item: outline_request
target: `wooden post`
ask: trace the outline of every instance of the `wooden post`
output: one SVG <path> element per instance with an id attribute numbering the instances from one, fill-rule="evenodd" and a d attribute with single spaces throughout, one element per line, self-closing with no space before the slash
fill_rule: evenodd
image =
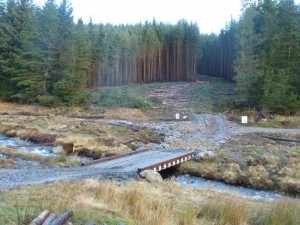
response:
<path id="1" fill-rule="evenodd" d="M 73 215 L 73 211 L 70 209 L 66 211 L 57 217 L 52 221 L 51 225 L 64 225 L 72 216 Z"/>
<path id="2" fill-rule="evenodd" d="M 45 210 L 41 212 L 38 216 L 39 217 L 37 217 L 29 224 L 32 225 L 42 225 L 45 220 L 49 214 L 50 213 L 49 210 Z"/>

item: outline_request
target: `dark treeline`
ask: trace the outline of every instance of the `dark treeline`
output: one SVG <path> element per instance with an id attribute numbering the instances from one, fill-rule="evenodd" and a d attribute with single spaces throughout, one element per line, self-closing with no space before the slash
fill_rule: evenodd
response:
<path id="1" fill-rule="evenodd" d="M 93 25 L 90 23 L 88 29 L 91 50 L 89 87 L 95 88 L 101 86 L 118 85 L 130 83 L 143 83 L 169 81 L 189 81 L 193 80 L 196 73 L 197 63 L 197 55 L 199 39 L 199 28 L 194 24 L 189 24 L 183 20 L 179 21 L 176 25 L 170 25 L 156 22 L 154 19 L 151 23 L 147 22 L 143 24 L 121 26 L 103 25 Z"/>
<path id="2" fill-rule="evenodd" d="M 191 23 L 181 20 L 175 25 L 157 23 L 155 20 L 141 24 L 116 26 L 90 23 L 85 25 L 81 19 L 74 23 L 71 7 L 67 0 L 62 0 L 59 5 L 53 0 L 47 0 L 44 6 L 40 7 L 34 6 L 31 0 L 0 0 L 0 99 L 28 103 L 38 102 L 45 105 L 65 103 L 70 104 L 80 104 L 89 100 L 89 90 L 103 86 L 164 81 L 188 81 L 193 80 L 196 73 L 199 37 L 199 30 L 196 24 Z"/>
<path id="3" fill-rule="evenodd" d="M 294 113 L 300 109 L 300 10 L 293 0 L 261 0 L 257 1 L 243 0 L 242 15 L 238 21 L 231 20 L 219 35 L 211 34 L 199 34 L 198 25 L 181 20 L 175 25 L 161 23 L 154 21 L 131 25 L 92 24 L 86 24 L 80 19 L 75 23 L 72 14 L 72 8 L 67 0 L 63 0 L 58 4 L 53 0 L 47 0 L 43 6 L 37 7 L 29 0 L 0 0 L 0 99 L 10 101 L 48 105 L 58 104 L 81 104 L 89 101 L 91 90 L 99 87 L 125 84 L 173 81 L 193 81 L 196 73 L 218 77 L 237 83 L 239 94 L 238 102 L 260 109 L 283 113 Z"/>
<path id="4" fill-rule="evenodd" d="M 236 58 L 237 38 L 237 24 L 235 20 L 231 20 L 230 24 L 226 26 L 226 28 L 221 30 L 220 35 L 212 34 L 202 34 L 200 38 L 200 55 L 201 57 L 198 64 L 198 70 L 199 74 L 202 74 L 225 79 L 232 82 L 235 75 L 234 68 L 234 62 Z"/>
<path id="5" fill-rule="evenodd" d="M 221 77 L 237 83 L 240 98 L 239 101 L 258 109 L 282 113 L 294 113 L 300 110 L 300 10 L 293 0 L 262 0 L 256 1 L 246 0 L 242 0 L 243 5 L 242 14 L 239 21 L 232 21 L 221 31 L 219 35 L 201 35 L 201 56 L 198 68 L 200 73 L 216 77 Z"/>

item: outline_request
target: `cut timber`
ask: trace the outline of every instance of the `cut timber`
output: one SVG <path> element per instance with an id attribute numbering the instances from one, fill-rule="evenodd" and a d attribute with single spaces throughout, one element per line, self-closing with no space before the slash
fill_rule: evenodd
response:
<path id="1" fill-rule="evenodd" d="M 269 139 L 281 141 L 292 142 L 296 142 L 300 143 L 300 140 L 298 139 L 291 139 L 279 137 L 271 136 L 263 136 L 264 138 L 268 138 Z"/>
<path id="2" fill-rule="evenodd" d="M 74 212 L 70 209 L 66 211 L 60 215 L 52 221 L 51 225 L 63 225 L 72 217 L 73 213 Z"/>
<path id="3" fill-rule="evenodd" d="M 45 210 L 41 212 L 38 216 L 39 217 L 37 217 L 29 224 L 32 225 L 42 225 L 44 221 L 45 221 L 49 214 L 50 213 L 49 210 Z"/>
<path id="4" fill-rule="evenodd" d="M 52 221 L 58 216 L 54 213 L 51 213 L 46 219 L 42 225 L 51 225 Z"/>

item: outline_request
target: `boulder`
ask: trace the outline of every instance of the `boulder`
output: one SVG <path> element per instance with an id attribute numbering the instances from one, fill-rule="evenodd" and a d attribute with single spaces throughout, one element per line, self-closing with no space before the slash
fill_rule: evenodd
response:
<path id="1" fill-rule="evenodd" d="M 147 180 L 148 182 L 153 183 L 162 182 L 163 180 L 161 176 L 158 172 L 151 170 L 145 170 L 139 173 L 140 177 L 141 177 Z"/>

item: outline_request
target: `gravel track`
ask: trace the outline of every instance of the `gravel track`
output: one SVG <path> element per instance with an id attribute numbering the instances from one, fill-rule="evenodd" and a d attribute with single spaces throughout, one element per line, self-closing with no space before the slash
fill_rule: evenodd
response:
<path id="1" fill-rule="evenodd" d="M 157 132 L 165 136 L 164 142 L 159 144 L 150 144 L 140 147 L 142 148 L 157 150 L 151 151 L 142 155 L 136 155 L 130 158 L 130 160 L 124 158 L 112 162 L 83 167 L 55 168 L 33 161 L 24 160 L 16 158 L 15 160 L 18 164 L 18 168 L 10 169 L 0 169 L 0 191 L 18 187 L 24 185 L 50 183 L 60 180 L 67 180 L 72 181 L 87 178 L 112 179 L 118 180 L 131 179 L 138 179 L 137 168 L 148 165 L 146 163 L 155 163 L 157 159 L 163 159 L 162 155 L 157 154 L 157 151 L 169 150 L 168 154 L 171 153 L 175 158 L 178 153 L 173 149 L 179 149 L 187 151 L 192 150 L 215 150 L 230 137 L 237 135 L 251 133 L 271 133 L 300 134 L 300 129 L 279 129 L 251 127 L 243 127 L 229 121 L 222 114 L 193 114 L 188 120 L 178 121 L 131 121 L 125 121 L 126 125 L 136 127 L 147 127 L 155 129 Z M 181 95 L 181 92 L 184 88 L 188 88 L 190 84 L 184 84 L 153 91 L 149 94 L 160 98 L 164 103 L 166 108 L 171 109 L 173 111 L 185 109 L 188 99 Z M 124 125 L 124 121 L 108 120 L 100 120 L 98 121 L 109 123 L 120 123 Z M 139 157 L 146 156 L 143 160 Z M 155 155 L 158 158 L 154 159 Z"/>
<path id="2" fill-rule="evenodd" d="M 134 155 L 102 163 L 89 166 L 81 167 L 57 168 L 45 167 L 36 165 L 31 168 L 27 167 L 23 167 L 20 169 L 10 169 L 0 170 L 0 190 L 3 190 L 13 188 L 24 185 L 37 184 L 50 183 L 61 180 L 65 180 L 72 181 L 87 178 L 93 178 L 108 179 L 121 180 L 134 179 L 138 178 L 137 172 L 138 168 L 144 167 L 179 156 L 185 153 L 185 151 L 175 150 L 171 151 L 149 151 Z"/>
<path id="3" fill-rule="evenodd" d="M 275 133 L 300 134 L 300 129 L 279 129 L 251 127 L 243 127 L 228 121 L 220 114 L 196 114 L 188 121 L 149 122 L 132 122 L 133 126 L 141 127 L 145 126 L 153 128 L 166 137 L 164 143 L 157 145 L 150 144 L 142 147 L 156 150 L 108 162 L 91 166 L 82 167 L 54 168 L 35 161 L 16 159 L 20 167 L 16 169 L 0 169 L 0 190 L 5 190 L 18 187 L 24 185 L 50 183 L 60 180 L 67 180 L 72 181 L 87 178 L 112 179 L 118 180 L 133 179 L 138 178 L 137 169 L 141 167 L 156 163 L 160 160 L 177 156 L 179 152 L 173 149 L 192 150 L 213 150 L 218 148 L 220 143 L 224 142 L 229 137 L 242 134 L 253 133 Z M 173 150 L 163 152 L 162 150 Z"/>

